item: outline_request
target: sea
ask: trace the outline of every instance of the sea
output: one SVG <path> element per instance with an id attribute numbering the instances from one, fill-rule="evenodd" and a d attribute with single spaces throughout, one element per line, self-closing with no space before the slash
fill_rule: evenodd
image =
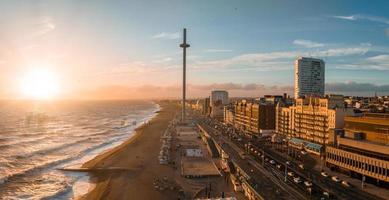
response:
<path id="1" fill-rule="evenodd" d="M 81 167 L 82 164 L 97 155 L 120 144 L 134 135 L 134 129 L 151 119 L 159 109 L 158 104 L 150 101 L 0 101 L 0 199 L 27 199 L 76 199 L 84 194 L 93 187 L 87 173 L 63 171 L 59 169 Z"/>

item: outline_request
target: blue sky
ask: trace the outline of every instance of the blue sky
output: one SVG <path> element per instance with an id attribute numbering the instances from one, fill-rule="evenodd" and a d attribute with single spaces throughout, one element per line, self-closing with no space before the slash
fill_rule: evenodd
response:
<path id="1" fill-rule="evenodd" d="M 181 50 L 178 46 L 181 41 L 181 32 L 183 27 L 188 28 L 188 42 L 192 45 L 188 50 L 188 80 L 194 92 L 191 96 L 202 96 L 210 89 L 232 89 L 236 95 L 245 95 L 287 91 L 293 86 L 293 61 L 298 56 L 310 56 L 324 59 L 326 63 L 326 79 L 328 92 L 342 92 L 356 94 L 371 94 L 375 91 L 385 94 L 389 94 L 389 1 L 328 0 L 324 1 L 303 0 L 241 1 L 222 0 L 208 1 L 203 0 L 183 1 L 174 0 L 164 1 L 120 1 L 116 0 L 106 1 L 5 1 L 0 1 L 0 27 L 4 30 L 0 37 L 0 68 L 6 71 L 0 83 L 3 87 L 25 68 L 25 63 L 36 62 L 50 63 L 61 74 L 68 91 L 81 90 L 97 90 L 101 87 L 113 86 L 128 87 L 141 87 L 148 86 L 157 90 L 169 88 L 178 90 L 178 86 L 181 82 Z"/>

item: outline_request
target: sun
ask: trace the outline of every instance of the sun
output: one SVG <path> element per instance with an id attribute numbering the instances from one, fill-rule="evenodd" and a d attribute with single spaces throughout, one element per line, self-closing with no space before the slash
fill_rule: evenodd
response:
<path id="1" fill-rule="evenodd" d="M 43 100 L 47 99 L 51 99 L 58 95 L 59 91 L 59 83 L 58 78 L 54 72 L 46 68 L 35 68 L 25 72 L 27 73 L 22 77 L 21 84 L 21 92 L 24 97 L 30 99 Z"/>

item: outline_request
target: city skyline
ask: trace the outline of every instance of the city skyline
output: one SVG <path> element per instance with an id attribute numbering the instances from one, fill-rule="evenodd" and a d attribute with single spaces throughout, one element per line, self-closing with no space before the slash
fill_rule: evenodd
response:
<path id="1" fill-rule="evenodd" d="M 389 91 L 389 65 L 389 16 L 385 8 L 389 6 L 386 1 L 376 1 L 375 3 L 346 1 L 342 2 L 330 1 L 323 2 L 299 1 L 299 3 L 282 1 L 269 2 L 263 1 L 251 1 L 244 5 L 231 1 L 227 3 L 216 2 L 180 1 L 163 2 L 153 1 L 134 2 L 118 1 L 86 1 L 81 3 L 72 1 L 38 1 L 31 4 L 22 4 L 17 1 L 11 2 L 1 1 L 1 22 L 4 32 L 0 37 L 0 66 L 2 70 L 0 86 L 0 99 L 24 98 L 19 89 L 21 80 L 30 69 L 39 68 L 49 68 L 58 79 L 59 99 L 89 99 L 166 98 L 179 97 L 181 93 L 181 51 L 177 46 L 181 40 L 180 30 L 185 26 L 190 33 L 187 41 L 192 45 L 188 52 L 188 98 L 207 96 L 209 91 L 215 89 L 229 90 L 232 96 L 260 96 L 264 94 L 281 94 L 286 92 L 292 96 L 293 88 L 293 62 L 299 56 L 318 57 L 326 62 L 326 92 L 350 95 L 387 95 Z"/>

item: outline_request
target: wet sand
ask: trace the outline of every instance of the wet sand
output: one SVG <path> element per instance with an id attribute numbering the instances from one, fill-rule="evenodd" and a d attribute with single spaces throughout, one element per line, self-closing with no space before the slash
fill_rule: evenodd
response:
<path id="1" fill-rule="evenodd" d="M 91 174 L 96 185 L 94 189 L 81 198 L 93 200 L 102 199 L 108 199 L 112 200 L 119 199 L 177 199 L 177 192 L 173 191 L 156 191 L 153 185 L 153 181 L 156 177 L 161 178 L 166 175 L 170 179 L 174 179 L 174 170 L 170 167 L 159 164 L 158 157 L 161 145 L 160 137 L 179 109 L 177 105 L 164 103 L 160 103 L 161 109 L 159 113 L 148 123 L 138 128 L 135 135 L 130 139 L 112 150 L 106 152 L 83 164 L 83 167 L 91 169 Z"/>

